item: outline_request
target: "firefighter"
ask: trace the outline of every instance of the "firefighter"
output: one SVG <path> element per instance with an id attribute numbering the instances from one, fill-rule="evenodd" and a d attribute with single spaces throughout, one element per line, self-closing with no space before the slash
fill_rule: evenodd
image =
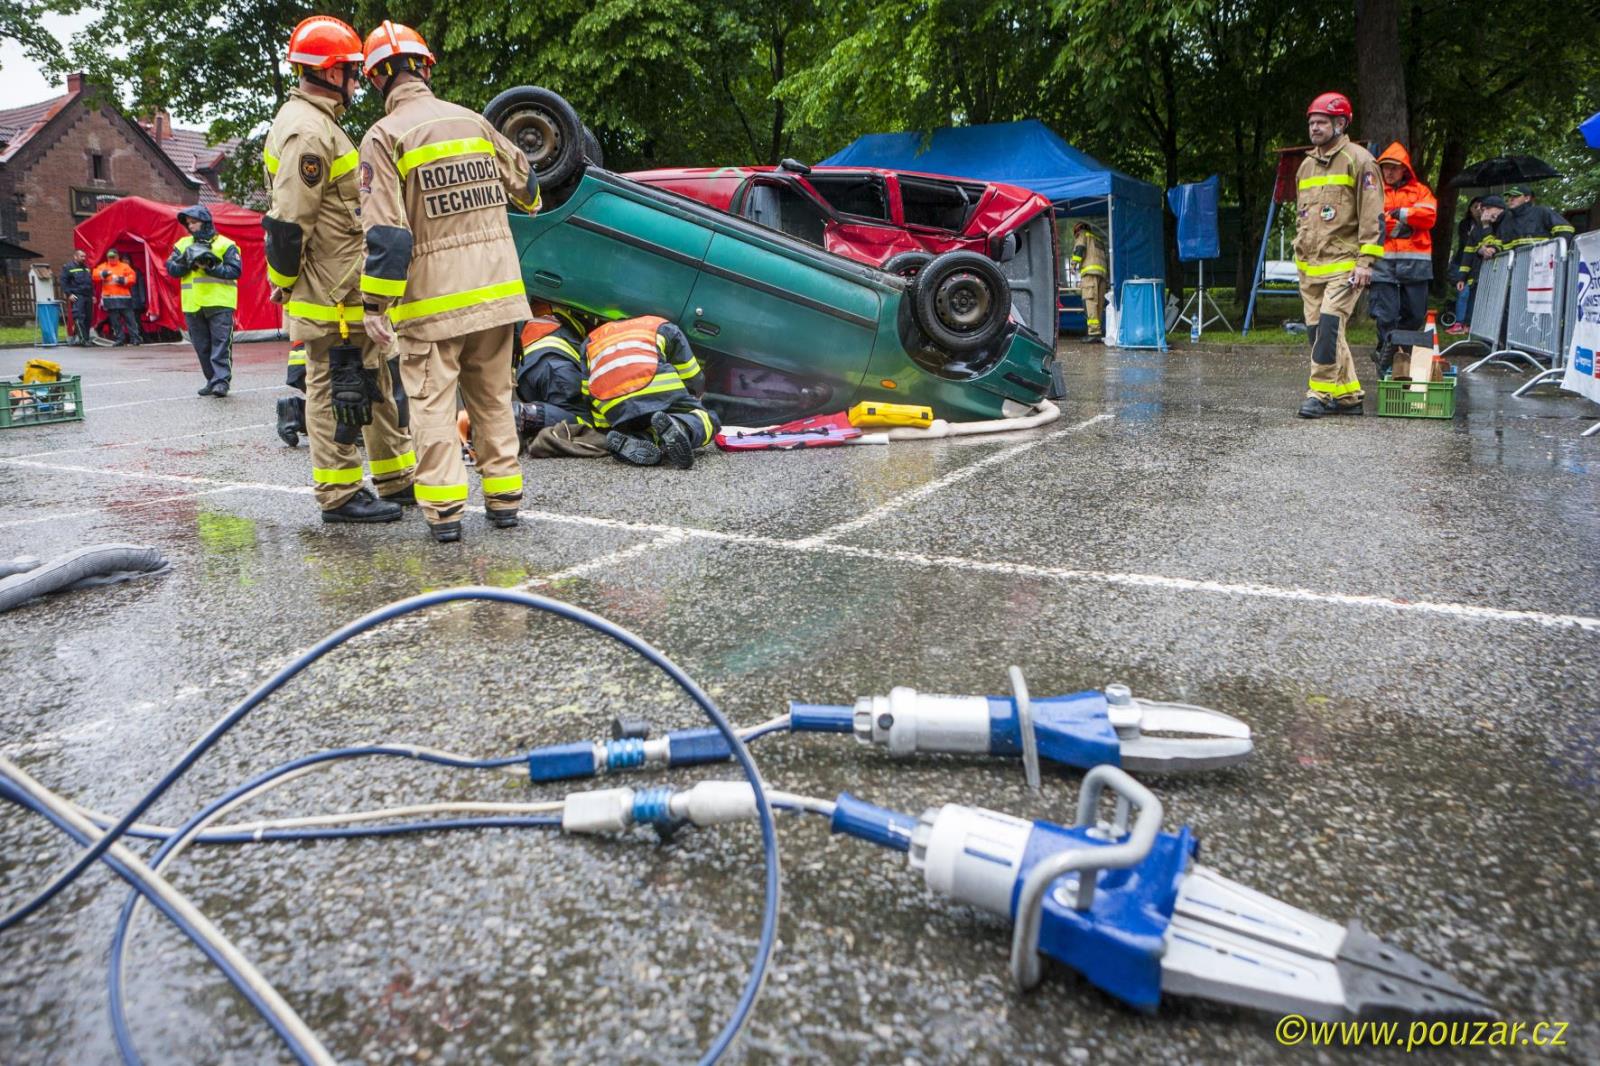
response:
<path id="1" fill-rule="evenodd" d="M 706 379 L 684 333 L 677 325 L 655 315 L 604 323 L 589 333 L 582 350 L 594 429 L 606 433 L 606 449 L 621 461 L 643 466 L 659 465 L 664 459 L 681 470 L 692 467 L 695 451 L 710 445 L 721 423 L 701 402 Z"/>
<path id="2" fill-rule="evenodd" d="M 300 436 L 309 433 L 305 418 L 306 366 L 306 341 L 300 340 L 291 343 L 286 361 L 286 385 L 299 392 L 301 396 L 281 397 L 276 402 L 277 421 L 276 432 L 288 447 L 297 447 Z"/>
<path id="3" fill-rule="evenodd" d="M 180 281 L 181 308 L 206 382 L 198 391 L 201 396 L 225 397 L 230 390 L 232 341 L 237 298 L 237 283 L 242 271 L 241 252 L 234 241 L 216 232 L 208 207 L 198 204 L 178 212 L 177 221 L 189 231 L 177 241 L 166 263 L 167 274 Z"/>
<path id="4" fill-rule="evenodd" d="M 134 307 L 133 288 L 137 280 L 137 273 L 131 266 L 121 260 L 120 253 L 113 247 L 106 252 L 106 257 L 94 270 L 94 277 L 100 284 L 102 306 L 109 320 L 109 328 L 117 346 L 138 346 L 141 342 L 141 332 Z"/>
<path id="5" fill-rule="evenodd" d="M 63 292 L 69 302 L 74 330 L 74 346 L 90 346 L 90 331 L 92 316 L 93 286 L 93 275 L 87 264 L 87 253 L 80 248 L 74 251 L 72 260 L 62 267 L 61 274 Z"/>
<path id="6" fill-rule="evenodd" d="M 1346 338 L 1347 322 L 1363 290 L 1372 280 L 1372 264 L 1385 255 L 1382 242 L 1383 189 L 1378 165 L 1369 152 L 1349 140 L 1346 131 L 1354 112 L 1347 97 L 1332 91 L 1318 96 L 1308 108 L 1308 130 L 1313 146 L 1302 161 L 1297 174 L 1297 232 L 1294 245 L 1312 362 L 1307 394 L 1298 414 L 1307 419 L 1332 414 L 1362 415 L 1363 394 Z"/>
<path id="7" fill-rule="evenodd" d="M 1079 221 L 1074 228 L 1074 244 L 1071 259 L 1080 276 L 1080 285 L 1085 308 L 1087 330 L 1086 343 L 1103 343 L 1103 318 L 1106 301 L 1107 264 L 1104 246 L 1089 223 Z"/>
<path id="8" fill-rule="evenodd" d="M 357 152 L 337 122 L 360 85 L 361 41 L 354 29 L 334 17 L 315 15 L 302 20 L 289 36 L 288 61 L 299 80 L 274 119 L 262 149 L 272 202 L 262 221 L 273 300 L 283 305 L 290 321 L 291 340 L 304 346 L 290 349 L 289 384 L 301 384 L 306 394 L 302 421 L 293 419 L 294 397 L 279 400 L 279 433 L 287 443 L 297 443 L 300 421 L 309 436 L 314 493 L 324 523 L 378 523 L 399 520 L 403 505 L 415 503 L 412 486 L 417 464 L 403 407 L 390 398 L 392 367 L 371 332 L 364 329 L 359 284 L 364 238 L 358 217 Z M 366 488 L 356 439 L 363 439 L 374 489 Z"/>
<path id="9" fill-rule="evenodd" d="M 1483 211 L 1487 197 L 1474 197 L 1468 204 L 1466 213 L 1457 225 L 1457 249 L 1452 259 L 1450 274 L 1457 294 L 1455 308 L 1456 321 L 1447 328 L 1446 333 L 1454 335 L 1466 334 L 1470 323 L 1475 284 L 1473 269 L 1477 263 L 1479 244 L 1488 231 L 1483 221 Z"/>
<path id="10" fill-rule="evenodd" d="M 1428 291 L 1432 278 L 1432 232 L 1437 216 L 1437 204 L 1432 190 L 1416 177 L 1408 151 L 1396 141 L 1377 160 L 1384 184 L 1383 257 L 1374 264 L 1368 309 L 1377 324 L 1378 338 L 1373 357 L 1380 377 L 1388 375 L 1398 349 L 1389 336 L 1396 330 L 1414 331 L 1420 329 L 1426 320 Z"/>
<path id="11" fill-rule="evenodd" d="M 521 330 L 516 372 L 515 417 L 529 457 L 593 457 L 609 455 L 606 434 L 593 426 L 583 352 L 586 329 L 582 320 L 570 310 L 536 302 L 533 307 L 534 317 Z"/>
<path id="12" fill-rule="evenodd" d="M 477 113 L 436 98 L 429 87 L 434 57 L 416 30 L 386 20 L 366 38 L 364 72 L 384 97 L 386 114 L 365 134 L 360 151 L 361 222 L 366 234 L 367 257 L 360 281 L 368 333 L 386 344 L 397 343 L 404 386 L 411 402 L 419 455 L 416 493 L 436 542 L 459 541 L 469 487 L 455 422 L 458 385 L 473 427 L 487 519 L 497 528 L 516 527 L 523 488 L 512 402 L 513 325 L 531 317 L 506 208 L 537 212 L 540 193 L 526 156 Z"/>
<path id="13" fill-rule="evenodd" d="M 1575 232 L 1575 227 L 1561 215 L 1548 207 L 1535 203 L 1532 191 L 1527 186 L 1513 186 L 1504 195 L 1506 209 L 1495 225 L 1493 231 L 1482 242 L 1481 251 L 1486 259 L 1504 251 L 1535 244 L 1557 237 L 1571 238 Z"/>

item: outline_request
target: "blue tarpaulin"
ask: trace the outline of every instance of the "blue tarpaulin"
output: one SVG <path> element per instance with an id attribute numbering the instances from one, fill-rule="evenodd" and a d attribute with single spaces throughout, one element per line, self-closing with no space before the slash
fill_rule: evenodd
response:
<path id="1" fill-rule="evenodd" d="M 938 129 L 924 151 L 924 134 L 917 132 L 864 135 L 821 163 L 830 166 L 862 166 L 912 171 L 1017 185 L 1042 194 L 1057 206 L 1058 214 L 1076 217 L 1106 215 L 1105 229 L 1109 235 L 1114 292 L 1126 278 L 1164 276 L 1162 199 L 1159 188 L 1111 169 L 1070 145 L 1037 119 L 1018 122 Z"/>
<path id="2" fill-rule="evenodd" d="M 1587 145 L 1592 148 L 1600 148 L 1600 113 L 1596 113 L 1579 126 L 1579 130 L 1584 137 Z"/>
<path id="3" fill-rule="evenodd" d="M 1179 258 L 1184 261 L 1215 259 L 1221 254 L 1217 221 L 1219 176 L 1214 175 L 1204 181 L 1180 185 L 1168 191 L 1167 196 L 1169 204 L 1178 220 L 1176 234 Z"/>

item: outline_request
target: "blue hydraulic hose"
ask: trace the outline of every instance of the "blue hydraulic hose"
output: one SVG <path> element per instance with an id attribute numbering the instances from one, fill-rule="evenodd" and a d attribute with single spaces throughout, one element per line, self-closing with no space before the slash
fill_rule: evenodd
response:
<path id="1" fill-rule="evenodd" d="M 775 822 L 762 779 L 745 745 L 709 696 L 676 664 L 633 633 L 583 609 L 548 598 L 514 590 L 471 586 L 423 594 L 382 607 L 326 636 L 255 689 L 207 731 L 107 833 L 38 894 L 0 919 L 0 932 L 35 913 L 104 854 L 215 742 L 276 690 L 322 656 L 352 638 L 394 618 L 446 602 L 476 600 L 516 604 L 565 618 L 621 642 L 669 676 L 702 710 L 725 739 L 753 789 L 763 845 L 764 873 L 763 914 L 759 939 L 751 969 L 733 1013 L 699 1061 L 704 1066 L 714 1063 L 728 1050 L 747 1019 L 761 990 L 775 942 L 779 909 L 780 874 Z M 452 765 L 483 767 L 513 765 L 521 756 L 479 761 L 451 760 L 405 750 L 405 756 Z M 116 950 L 120 954 L 132 897 L 119 920 Z M 180 834 L 205 816 L 203 812 L 184 827 Z M 119 968 L 113 961 L 113 982 Z"/>
<path id="2" fill-rule="evenodd" d="M 267 1022 L 302 1062 L 309 1060 L 298 1042 L 260 998 L 252 986 L 193 926 L 150 889 L 138 880 L 120 860 L 104 855 L 103 860 L 138 893 L 143 895 L 202 951 Z M 37 804 L 31 797 L 0 774 L 0 794 L 42 816 L 59 830 L 80 844 L 88 844 L 88 838 L 54 812 Z"/>

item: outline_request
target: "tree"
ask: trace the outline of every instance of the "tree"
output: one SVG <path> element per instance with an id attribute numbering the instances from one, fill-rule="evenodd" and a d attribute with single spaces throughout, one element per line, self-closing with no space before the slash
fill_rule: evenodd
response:
<path id="1" fill-rule="evenodd" d="M 1402 56 L 1400 9 L 1403 0 L 1357 0 L 1355 7 L 1355 44 L 1360 121 L 1357 125 L 1363 139 L 1377 144 L 1380 151 L 1395 140 L 1407 145 L 1412 143 L 1406 92 L 1406 69 Z M 1418 55 L 1421 51 L 1421 42 L 1413 32 L 1410 42 Z"/>
<path id="2" fill-rule="evenodd" d="M 61 9 L 60 5 L 53 5 L 43 0 L 10 0 L 6 5 L 0 5 L 0 39 L 10 39 L 18 41 L 29 59 L 41 65 L 49 65 L 61 56 L 61 47 L 52 33 L 42 25 L 42 15 L 49 11 Z"/>

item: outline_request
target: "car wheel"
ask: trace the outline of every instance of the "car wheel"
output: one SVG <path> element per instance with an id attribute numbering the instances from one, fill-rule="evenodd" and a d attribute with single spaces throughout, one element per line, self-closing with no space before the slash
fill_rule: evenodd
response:
<path id="1" fill-rule="evenodd" d="M 914 279 L 933 258 L 931 253 L 916 251 L 910 251 L 894 254 L 880 268 L 887 272 L 899 275 L 909 281 Z"/>
<path id="2" fill-rule="evenodd" d="M 585 154 L 584 127 L 574 109 L 559 95 L 542 87 L 518 86 L 500 93 L 486 107 L 483 114 L 495 129 L 524 151 L 542 186 L 562 187 L 582 172 Z"/>
<path id="3" fill-rule="evenodd" d="M 1009 316 L 1011 297 L 1008 282 L 994 261 L 976 252 L 957 250 L 936 256 L 921 270 L 914 284 L 912 309 L 917 325 L 937 347 L 953 353 L 969 352 L 984 347 L 1002 332 Z"/>
<path id="4" fill-rule="evenodd" d="M 584 124 L 583 133 L 584 152 L 588 163 L 597 167 L 604 167 L 603 151 L 596 135 L 588 126 Z"/>

